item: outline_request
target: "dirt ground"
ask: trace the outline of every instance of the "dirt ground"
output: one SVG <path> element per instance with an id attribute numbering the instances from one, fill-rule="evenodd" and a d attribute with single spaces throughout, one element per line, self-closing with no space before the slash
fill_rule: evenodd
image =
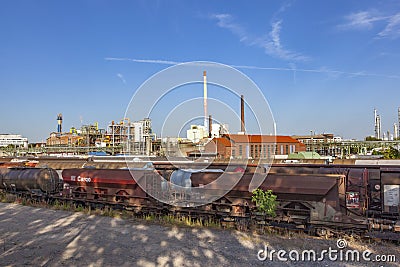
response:
<path id="1" fill-rule="evenodd" d="M 344 249 L 353 249 L 361 252 L 367 249 L 371 251 L 371 258 L 378 254 L 395 255 L 397 263 L 360 262 L 339 260 L 331 261 L 327 256 L 321 261 L 314 262 L 289 260 L 285 262 L 279 260 L 275 254 L 272 261 L 268 258 L 264 261 L 259 260 L 257 256 L 259 251 L 267 246 L 269 253 L 273 249 L 277 251 L 281 249 L 288 251 L 284 257 L 288 258 L 288 253 L 292 250 L 300 251 L 313 249 L 320 252 L 324 249 L 338 249 L 336 240 L 325 240 L 302 236 L 292 236 L 260 235 L 220 229 L 168 226 L 131 219 L 128 220 L 63 211 L 30 207 L 14 204 L 0 203 L 0 266 L 366 266 L 400 266 L 400 247 L 393 244 L 370 244 L 347 240 L 348 246 Z"/>

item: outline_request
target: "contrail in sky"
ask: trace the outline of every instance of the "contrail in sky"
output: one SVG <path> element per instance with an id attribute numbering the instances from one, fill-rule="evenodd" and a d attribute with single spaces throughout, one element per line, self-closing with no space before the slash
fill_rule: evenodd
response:
<path id="1" fill-rule="evenodd" d="M 169 61 L 163 60 L 140 59 L 122 58 L 118 58 L 108 57 L 104 59 L 108 61 L 130 61 L 138 63 L 147 63 L 158 64 L 173 65 L 180 64 L 184 62 Z"/>
<path id="2" fill-rule="evenodd" d="M 124 78 L 122 74 L 118 73 L 117 72 L 117 77 L 119 77 L 124 84 L 126 84 L 126 80 Z"/>
<path id="3" fill-rule="evenodd" d="M 336 70 L 331 70 L 326 68 L 314 69 L 285 68 L 283 67 L 266 67 L 243 65 L 233 65 L 225 64 L 234 68 L 243 69 L 263 70 L 280 71 L 288 71 L 292 72 L 294 71 L 298 72 L 313 73 L 329 74 L 340 75 L 359 76 L 370 77 L 377 77 L 395 79 L 400 79 L 400 75 L 389 75 L 369 73 L 361 71 L 359 72 L 348 72 Z M 172 61 L 168 60 L 152 59 L 144 59 L 124 58 L 106 57 L 105 60 L 108 61 L 129 61 L 139 63 L 159 64 L 166 65 L 175 65 L 185 63 L 185 62 Z"/>

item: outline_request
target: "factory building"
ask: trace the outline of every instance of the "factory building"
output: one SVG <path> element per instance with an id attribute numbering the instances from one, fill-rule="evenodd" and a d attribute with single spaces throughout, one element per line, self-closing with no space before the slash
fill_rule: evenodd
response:
<path id="1" fill-rule="evenodd" d="M 71 147 L 94 146 L 101 146 L 102 141 L 105 136 L 105 130 L 99 128 L 97 122 L 93 124 L 87 125 L 82 125 L 79 130 L 74 127 L 70 128 L 69 132 L 63 132 L 62 121 L 62 115 L 61 113 L 57 115 L 57 131 L 50 133 L 50 136 L 46 140 L 46 146 L 66 146 Z"/>
<path id="2" fill-rule="evenodd" d="M 342 138 L 340 137 L 334 136 L 334 134 L 328 133 L 327 134 L 323 133 L 325 134 L 321 134 L 301 135 L 295 135 L 291 137 L 305 144 L 318 143 L 333 143 L 342 141 Z"/>
<path id="3" fill-rule="evenodd" d="M 79 146 L 83 139 L 83 137 L 70 133 L 65 133 L 51 132 L 50 137 L 46 139 L 46 146 Z"/>
<path id="4" fill-rule="evenodd" d="M 389 130 L 386 132 L 382 132 L 382 121 L 380 115 L 378 114 L 376 109 L 374 109 L 374 137 L 378 140 L 390 141 L 397 140 L 400 136 L 400 106 L 397 111 L 398 111 L 398 122 L 393 124 L 393 134 L 391 134 Z"/>
<path id="5" fill-rule="evenodd" d="M 87 125 L 82 125 L 80 129 L 76 129 L 75 127 L 71 127 L 69 131 L 63 133 L 63 127 L 62 125 L 63 117 L 60 112 L 57 116 L 57 132 L 51 132 L 49 137 L 46 140 L 46 146 L 57 146 L 62 147 L 64 146 L 71 147 L 92 146 L 99 145 L 104 137 L 105 131 L 104 129 L 99 129 L 97 122 L 93 124 Z"/>
<path id="6" fill-rule="evenodd" d="M 107 143 L 112 146 L 123 146 L 123 150 L 127 153 L 149 155 L 152 149 L 151 142 L 156 139 L 156 135 L 152 133 L 151 124 L 151 120 L 148 118 L 144 118 L 143 120 L 132 122 L 127 118 L 125 118 L 118 123 L 112 121 L 108 128 L 106 136 Z"/>
<path id="7" fill-rule="evenodd" d="M 134 133 L 134 126 L 127 117 L 116 124 L 113 120 L 109 126 L 108 127 L 106 138 L 107 143 L 108 143 L 112 146 L 117 146 L 121 145 L 127 141 L 128 140 L 133 139 Z"/>
<path id="8" fill-rule="evenodd" d="M 229 134 L 229 125 L 227 124 L 212 124 L 211 136 L 209 137 L 214 138 L 218 138 L 222 136 L 222 135 Z"/>
<path id="9" fill-rule="evenodd" d="M 151 120 L 148 118 L 135 122 L 131 122 L 129 118 L 125 118 L 118 123 L 112 121 L 107 130 L 100 128 L 97 122 L 93 124 L 83 125 L 77 130 L 74 126 L 67 132 L 62 132 L 62 114 L 60 113 L 57 117 L 57 131 L 51 133 L 49 138 L 47 138 L 46 143 L 47 146 L 51 146 L 86 147 L 97 147 L 101 148 L 110 147 L 116 147 L 118 152 L 137 154 L 149 154 L 152 149 L 152 145 L 151 143 L 156 137 L 151 130 Z"/>
<path id="10" fill-rule="evenodd" d="M 201 139 L 209 137 L 206 129 L 203 125 L 192 125 L 191 124 L 190 129 L 187 130 L 187 139 L 193 142 L 194 143 L 198 143 Z"/>
<path id="11" fill-rule="evenodd" d="M 106 145 L 103 141 L 105 137 L 105 129 L 103 129 L 99 128 L 98 123 L 98 122 L 93 123 L 95 124 L 85 125 L 81 126 L 80 132 L 80 136 L 84 138 L 82 140 L 80 144 L 80 145 L 85 146 L 96 146 L 100 147 L 100 146 L 104 147 Z"/>
<path id="12" fill-rule="evenodd" d="M 316 152 L 321 155 L 326 156 L 335 156 L 341 154 L 341 149 L 339 145 L 343 140 L 338 136 L 334 136 L 334 134 L 329 133 L 323 134 L 298 135 L 291 136 L 295 139 L 304 144 L 305 144 L 307 152 Z"/>
<path id="13" fill-rule="evenodd" d="M 148 117 L 140 121 L 134 122 L 130 122 L 129 118 L 125 118 L 118 123 L 115 123 L 113 120 L 108 127 L 107 135 L 110 141 L 109 141 L 111 145 L 116 146 L 121 145 L 129 140 L 132 142 L 144 142 L 147 137 L 153 136 L 151 129 L 151 121 Z"/>
<path id="14" fill-rule="evenodd" d="M 207 132 L 206 128 L 202 125 L 191 125 L 186 134 L 186 139 L 187 139 L 194 143 L 198 143 L 204 138 L 218 138 L 222 135 L 224 134 L 228 134 L 228 125 L 224 124 L 210 123 L 209 126 L 209 131 Z"/>
<path id="15" fill-rule="evenodd" d="M 0 147 L 6 147 L 10 145 L 15 146 L 27 148 L 28 146 L 28 139 L 18 134 L 0 134 Z"/>
<path id="16" fill-rule="evenodd" d="M 205 145 L 205 153 L 210 154 L 215 154 L 217 158 L 226 158 L 224 159 L 233 158 L 246 159 L 250 158 L 255 159 L 270 159 L 275 155 L 288 155 L 297 152 L 305 151 L 305 145 L 289 136 L 254 135 L 240 134 L 227 134 L 218 138 L 214 138 Z"/>

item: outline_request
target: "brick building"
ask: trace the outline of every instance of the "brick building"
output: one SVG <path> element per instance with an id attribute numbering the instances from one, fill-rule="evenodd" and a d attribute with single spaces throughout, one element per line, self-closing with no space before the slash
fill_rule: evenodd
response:
<path id="1" fill-rule="evenodd" d="M 214 138 L 205 145 L 205 152 L 210 154 L 214 153 L 217 158 L 240 158 L 244 159 L 248 158 L 259 159 L 264 159 L 271 158 L 275 155 L 288 155 L 295 152 L 305 151 L 306 149 L 305 145 L 297 140 L 289 136 L 252 135 L 234 134 L 228 134 L 218 138 Z"/>
<path id="2" fill-rule="evenodd" d="M 46 139 L 46 145 L 49 146 L 79 146 L 80 141 L 84 138 L 83 137 L 70 133 L 65 133 L 61 134 L 54 132 L 52 133 L 51 133 L 49 138 Z"/>

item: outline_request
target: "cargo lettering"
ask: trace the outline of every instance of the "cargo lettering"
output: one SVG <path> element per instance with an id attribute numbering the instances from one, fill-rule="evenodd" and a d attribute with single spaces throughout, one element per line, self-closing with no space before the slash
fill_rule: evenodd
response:
<path id="1" fill-rule="evenodd" d="M 79 177 L 73 176 L 71 176 L 71 181 L 85 182 L 89 183 L 91 182 L 91 178 L 89 177 L 85 177 L 77 176 Z"/>

